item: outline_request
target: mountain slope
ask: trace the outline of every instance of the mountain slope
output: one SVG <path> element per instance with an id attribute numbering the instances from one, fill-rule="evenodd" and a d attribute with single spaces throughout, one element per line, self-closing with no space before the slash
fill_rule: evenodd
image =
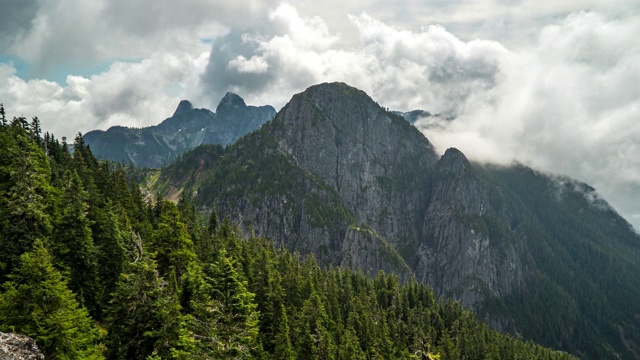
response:
<path id="1" fill-rule="evenodd" d="M 588 358 L 633 358 L 639 343 L 640 307 L 633 301 L 640 296 L 640 238 L 627 223 L 586 185 L 569 179 L 543 175 L 521 166 L 503 168 L 470 163 L 460 151 L 451 148 L 440 158 L 426 138 L 399 115 L 385 111 L 361 91 L 340 83 L 316 85 L 297 95 L 268 124 L 229 147 L 210 168 L 199 170 L 198 180 L 187 184 L 200 206 L 216 207 L 221 214 L 230 214 L 240 225 L 281 242 L 291 250 L 315 254 L 321 263 L 347 266 L 361 269 L 372 274 L 380 270 L 397 272 L 403 279 L 412 276 L 435 287 L 436 295 L 461 301 L 463 305 L 474 308 L 494 326 Z M 182 183 L 174 177 L 174 185 Z"/>
<path id="2" fill-rule="evenodd" d="M 99 130 L 91 131 L 84 135 L 85 142 L 90 145 L 96 157 L 122 163 L 132 163 L 139 167 L 156 168 L 167 164 L 178 155 L 201 144 L 219 144 L 225 146 L 233 143 L 242 136 L 257 129 L 265 122 L 273 118 L 275 111 L 271 106 L 263 106 L 259 107 L 247 106 L 242 98 L 232 93 L 227 93 L 221 100 L 215 113 L 205 109 L 194 109 L 191 103 L 185 100 L 181 101 L 173 115 L 158 125 L 140 129 L 117 126 L 104 131 Z"/>

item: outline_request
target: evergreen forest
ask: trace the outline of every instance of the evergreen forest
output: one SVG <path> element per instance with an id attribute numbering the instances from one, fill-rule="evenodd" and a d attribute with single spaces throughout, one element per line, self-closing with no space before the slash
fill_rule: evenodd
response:
<path id="1" fill-rule="evenodd" d="M 276 239 L 267 239 L 243 232 L 223 214 L 198 212 L 185 192 L 176 203 L 144 194 L 123 166 L 97 160 L 79 133 L 71 144 L 41 131 L 39 118 L 7 120 L 2 109 L 0 131 L 0 331 L 22 333 L 33 338 L 47 359 L 488 359 L 569 359 L 573 356 L 492 330 L 457 303 L 438 300 L 428 286 L 379 272 L 374 278 L 348 269 L 318 266 L 313 256 L 302 257 L 283 248 Z"/>

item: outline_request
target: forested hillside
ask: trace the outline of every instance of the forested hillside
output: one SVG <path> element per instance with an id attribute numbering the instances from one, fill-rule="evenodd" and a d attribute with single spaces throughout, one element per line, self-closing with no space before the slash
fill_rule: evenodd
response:
<path id="1" fill-rule="evenodd" d="M 410 359 L 485 359 L 565 359 L 571 356 L 493 331 L 456 303 L 438 301 L 430 288 L 411 280 L 401 283 L 397 277 L 380 273 L 374 278 L 341 268 L 320 268 L 312 256 L 304 258 L 273 245 L 272 241 L 240 232 L 236 226 L 214 212 L 203 222 L 186 195 L 176 204 L 164 200 L 146 203 L 137 185 L 128 182 L 123 169 L 96 160 L 80 134 L 75 139 L 73 156 L 67 151 L 67 144 L 41 132 L 38 119 L 15 118 L 7 123 L 3 113 L 0 134 L 0 283 L 0 331 L 22 333 L 34 338 L 48 359 L 250 359 Z"/>
<path id="2" fill-rule="evenodd" d="M 380 270 L 432 286 L 437 297 L 459 301 L 464 307 L 474 309 L 494 327 L 588 359 L 639 359 L 640 290 L 640 236 L 592 187 L 569 178 L 540 173 L 521 165 L 503 167 L 470 162 L 462 152 L 452 147 L 439 156 L 427 138 L 397 114 L 387 111 L 362 91 L 342 83 L 317 84 L 292 97 L 272 121 L 227 148 L 203 147 L 186 154 L 158 175 L 153 189 L 168 197 L 187 191 L 200 209 L 217 208 L 248 232 L 250 227 L 257 235 L 268 237 L 292 251 L 314 255 L 320 265 L 342 266 L 374 275 Z"/>

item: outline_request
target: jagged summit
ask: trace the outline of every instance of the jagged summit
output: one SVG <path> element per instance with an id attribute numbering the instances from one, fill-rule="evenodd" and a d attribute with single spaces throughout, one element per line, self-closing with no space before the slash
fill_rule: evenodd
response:
<path id="1" fill-rule="evenodd" d="M 123 163 L 132 163 L 140 167 L 156 168 L 167 164 L 183 152 L 203 144 L 217 144 L 225 146 L 231 144 L 244 135 L 257 129 L 263 124 L 273 118 L 275 111 L 272 106 L 247 106 L 237 94 L 227 93 L 220 102 L 216 113 L 204 108 L 194 108 L 191 102 L 187 100 L 182 100 L 171 117 L 163 120 L 160 124 L 140 129 L 132 129 L 120 127 L 113 127 L 106 131 L 91 131 L 84 135 L 85 140 L 91 147 L 95 155 L 100 158 Z"/>
<path id="2" fill-rule="evenodd" d="M 243 108 L 247 106 L 244 100 L 240 96 L 236 94 L 231 92 L 227 92 L 223 98 L 220 101 L 216 109 L 216 113 L 218 114 L 227 112 L 237 108 Z"/>
<path id="3" fill-rule="evenodd" d="M 193 106 L 191 102 L 187 100 L 182 100 L 178 105 L 178 106 L 173 114 L 173 116 L 193 110 Z"/>

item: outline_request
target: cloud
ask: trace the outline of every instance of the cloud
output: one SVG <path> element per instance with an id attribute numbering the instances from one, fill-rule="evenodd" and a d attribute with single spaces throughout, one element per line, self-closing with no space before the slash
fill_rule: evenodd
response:
<path id="1" fill-rule="evenodd" d="M 26 61 L 32 65 L 30 77 L 50 77 L 62 69 L 88 67 L 124 59 L 143 59 L 155 52 L 188 52 L 196 56 L 209 47 L 205 42 L 228 32 L 230 27 L 243 27 L 244 22 L 251 24 L 264 14 L 270 3 L 250 0 L 229 1 L 213 0 L 158 1 L 150 0 L 129 1 L 125 0 L 93 0 L 9 1 L 8 8 L 4 6 L 0 19 L 0 44 L 6 53 Z"/>
<path id="2" fill-rule="evenodd" d="M 640 19 L 636 16 L 612 17 L 596 12 L 580 12 L 569 16 L 558 24 L 545 27 L 541 32 L 537 47 L 528 51 L 509 51 L 500 63 L 500 81 L 488 91 L 476 93 L 464 101 L 458 116 L 453 122 L 425 130 L 429 138 L 441 149 L 456 145 L 470 157 L 480 161 L 507 163 L 517 160 L 535 168 L 558 174 L 566 174 L 593 185 L 640 230 L 639 208 L 636 200 L 640 195 L 640 131 L 640 89 L 637 85 L 640 80 L 640 50 L 634 35 L 640 31 Z"/>
<path id="3" fill-rule="evenodd" d="M 391 107 L 408 109 L 426 103 L 430 109 L 439 112 L 456 113 L 461 100 L 482 89 L 494 87 L 499 75 L 499 63 L 506 49 L 496 42 L 476 40 L 468 43 L 463 42 L 439 26 L 430 26 L 417 33 L 395 29 L 365 14 L 348 17 L 361 37 L 359 47 L 347 48 L 340 46 L 340 37 L 330 32 L 326 23 L 320 17 L 302 17 L 291 5 L 281 5 L 269 14 L 272 34 L 249 32 L 233 32 L 216 40 L 212 47 L 209 64 L 202 78 L 203 87 L 211 94 L 212 102 L 228 91 L 235 91 L 255 102 L 269 101 L 280 107 L 292 94 L 318 82 L 331 81 L 344 81 L 364 90 Z"/>
<path id="4" fill-rule="evenodd" d="M 343 81 L 364 90 L 384 106 L 400 110 L 424 109 L 432 112 L 456 116 L 454 121 L 429 119 L 430 124 L 417 123 L 441 152 L 452 145 L 460 148 L 468 157 L 477 161 L 508 164 L 516 160 L 547 172 L 569 175 L 593 185 L 639 228 L 638 214 L 640 210 L 631 200 L 640 197 L 640 160 L 637 156 L 640 144 L 640 76 L 640 49 L 634 36 L 640 32 L 640 18 L 632 12 L 604 11 L 577 12 L 541 29 L 535 45 L 510 50 L 497 41 L 483 40 L 463 41 L 441 26 L 434 25 L 411 31 L 388 25 L 366 14 L 348 17 L 360 38 L 358 46 L 346 46 L 320 17 L 303 17 L 292 6 L 282 5 L 270 13 L 271 33 L 239 32 L 221 38 L 212 48 L 209 64 L 201 79 L 205 89 L 217 99 L 226 91 L 236 91 L 255 103 L 268 102 L 280 107 L 294 93 L 318 82 Z M 260 64 L 259 71 L 241 71 L 240 62 Z"/>
<path id="5" fill-rule="evenodd" d="M 37 0 L 11 0 L 2 4 L 2 11 L 0 11 L 0 49 L 6 49 L 14 42 L 16 38 L 21 36 L 24 32 L 28 30 L 29 24 L 36 14 L 38 9 L 39 3 Z"/>
<path id="6" fill-rule="evenodd" d="M 65 136 L 71 138 L 78 132 L 86 132 L 97 128 L 104 129 L 114 125 L 126 125 L 136 127 L 154 125 L 171 114 L 182 97 L 192 93 L 192 99 L 197 99 L 198 87 L 197 74 L 203 70 L 207 60 L 205 52 L 200 58 L 193 58 L 188 54 L 171 54 L 155 55 L 140 62 L 117 62 L 111 65 L 107 71 L 86 78 L 81 76 L 68 76 L 65 85 L 41 79 L 35 79 L 26 81 L 16 76 L 16 70 L 7 64 L 0 64 L 0 85 L 0 98 L 4 104 L 8 116 L 39 116 L 45 131 L 53 132 L 57 137 Z"/>
<path id="7" fill-rule="evenodd" d="M 268 69 L 268 64 L 262 57 L 254 56 L 248 59 L 241 55 L 239 55 L 234 59 L 228 62 L 228 67 L 240 73 L 251 73 L 258 74 L 265 73 Z"/>
<path id="8" fill-rule="evenodd" d="M 185 2 L 127 1 L 34 0 L 10 4 L 11 16 L 0 14 L 0 26 L 15 18 L 11 30 L 1 27 L 0 44 L 12 55 L 33 64 L 36 73 L 47 75 L 62 67 L 120 59 L 98 74 L 66 77 L 64 85 L 39 79 L 21 80 L 12 65 L 0 65 L 0 98 L 11 114 L 38 115 L 57 134 L 71 136 L 76 132 L 118 124 L 141 126 L 156 123 L 171 114 L 179 99 L 188 98 L 197 105 L 213 108 L 226 91 L 235 91 L 252 104 L 282 106 L 295 93 L 322 81 L 342 81 L 364 90 L 383 106 L 402 111 L 421 109 L 456 117 L 453 121 L 432 117 L 418 125 L 441 152 L 448 146 L 458 147 L 474 160 L 507 163 L 516 160 L 547 172 L 566 174 L 593 185 L 640 229 L 640 208 L 634 200 L 640 198 L 640 121 L 640 48 L 635 38 L 640 32 L 640 7 L 635 0 L 573 0 L 561 2 L 546 0 L 494 0 L 427 2 L 410 0 L 390 6 L 384 0 L 371 0 L 355 3 L 335 1 L 319 8 L 314 1 L 302 0 L 294 6 L 273 1 L 189 0 Z"/>

